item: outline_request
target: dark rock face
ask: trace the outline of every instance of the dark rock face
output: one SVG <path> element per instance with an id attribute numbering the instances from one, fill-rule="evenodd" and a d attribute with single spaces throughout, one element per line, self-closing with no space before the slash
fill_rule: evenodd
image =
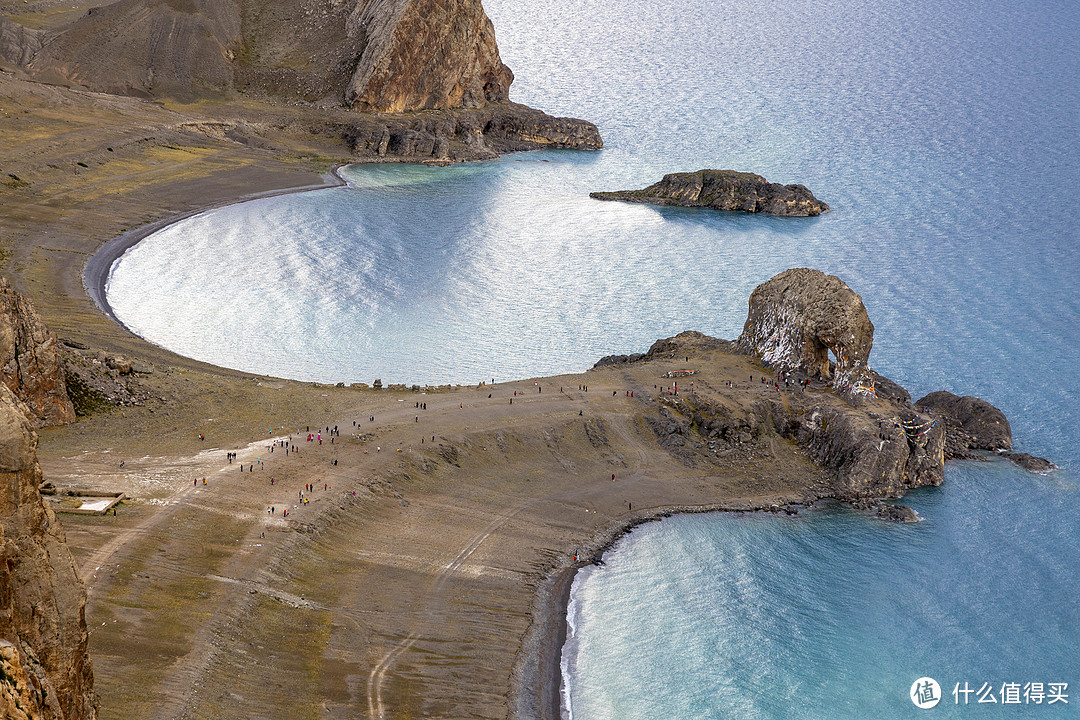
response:
<path id="1" fill-rule="evenodd" d="M 60 359 L 59 344 L 55 334 L 40 319 L 27 298 L 11 288 L 4 279 L 0 277 L 0 361 L 3 383 L 28 407 L 31 418 L 37 426 L 67 423 L 75 420 L 75 411 L 67 393 Z"/>
<path id="2" fill-rule="evenodd" d="M 0 668 L 13 682 L 0 684 L 0 703 L 6 693 L 10 703 L 17 699 L 26 717 L 71 720 L 91 720 L 97 717 L 97 698 L 93 691 L 93 674 L 87 651 L 88 638 L 84 614 L 86 593 L 67 545 L 63 527 L 39 495 L 42 473 L 36 457 L 37 437 L 27 418 L 27 410 L 5 386 L 0 386 L 0 479 L 6 491 L 0 495 Z"/>
<path id="3" fill-rule="evenodd" d="M 1031 472 L 1040 473 L 1047 473 L 1057 468 L 1055 464 L 1043 458 L 1024 453 L 1002 452 L 997 453 L 1002 457 Z"/>
<path id="4" fill-rule="evenodd" d="M 876 516 L 882 519 L 894 522 L 909 523 L 914 523 L 919 521 L 919 516 L 913 509 L 905 505 L 893 504 L 887 504 L 879 507 L 876 512 Z"/>
<path id="5" fill-rule="evenodd" d="M 809 410 L 809 417 L 789 422 L 784 435 L 795 439 L 818 463 L 836 474 L 837 498 L 847 500 L 869 497 L 898 497 L 917 487 L 940 485 L 943 480 L 944 464 L 944 433 L 936 427 L 921 435 L 907 432 L 874 412 L 863 410 L 849 412 L 840 404 Z M 900 412 L 898 416 L 910 422 L 929 423 L 929 419 L 910 412 Z"/>
<path id="6" fill-rule="evenodd" d="M 976 397 L 969 396 L 959 397 L 947 391 L 938 391 L 929 394 L 916 401 L 916 406 L 920 408 L 929 408 L 931 412 L 939 413 L 956 422 L 949 424 L 956 453 L 950 457 L 965 457 L 962 452 L 967 449 L 988 450 L 1012 450 L 1011 429 L 1005 414 L 989 403 Z M 962 436 L 956 432 L 957 427 L 966 436 Z"/>
<path id="7" fill-rule="evenodd" d="M 803 372 L 808 378 L 833 379 L 837 386 L 850 385 L 865 372 L 873 341 L 874 328 L 859 295 L 855 293 L 840 279 L 812 269 L 796 268 L 781 273 L 756 288 L 751 295 L 747 319 L 742 333 L 734 345 L 738 352 L 755 356 L 764 364 L 784 372 Z M 830 351 L 835 358 L 836 373 L 834 378 L 829 359 Z"/>
<path id="8" fill-rule="evenodd" d="M 590 193 L 590 197 L 601 200 L 620 200 L 629 202 L 686 207 L 700 207 L 721 210 L 793 216 L 816 216 L 829 210 L 828 205 L 816 199 L 806 187 L 797 184 L 783 185 L 768 182 L 761 175 L 727 170 L 706 170 L 693 172 L 667 174 L 661 181 L 641 190 Z"/>
<path id="9" fill-rule="evenodd" d="M 484 138 L 503 152 L 549 147 L 592 150 L 601 148 L 603 144 L 596 126 L 589 122 L 572 118 L 558 118 L 516 105 L 514 112 L 495 112 L 483 131 Z"/>

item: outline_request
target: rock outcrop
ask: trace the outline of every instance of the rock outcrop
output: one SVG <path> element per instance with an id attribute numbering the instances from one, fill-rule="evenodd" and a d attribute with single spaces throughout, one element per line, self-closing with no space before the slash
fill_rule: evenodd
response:
<path id="1" fill-rule="evenodd" d="M 599 149 L 604 145 L 595 125 L 583 120 L 553 117 L 542 112 L 515 103 L 504 103 L 479 110 L 460 110 L 364 119 L 341 129 L 341 134 L 353 154 L 386 159 L 401 159 L 435 161 L 494 158 L 503 153 L 544 148 Z"/>
<path id="2" fill-rule="evenodd" d="M 30 415 L 37 426 L 67 423 L 75 420 L 75 412 L 66 390 L 63 371 L 60 363 L 59 344 L 55 333 L 42 322 L 28 299 L 10 287 L 6 280 L 0 277 L 0 364 L 3 382 L 29 409 Z"/>
<path id="3" fill-rule="evenodd" d="M 719 389 L 719 400 L 698 392 L 660 396 L 658 413 L 648 421 L 663 447 L 694 465 L 700 455 L 706 462 L 733 454 L 766 453 L 780 438 L 793 442 L 830 477 L 828 485 L 818 490 L 818 497 L 831 497 L 848 502 L 900 496 L 917 487 L 940 485 L 943 479 L 944 457 L 944 434 L 940 426 L 933 426 L 930 418 L 891 400 L 878 400 L 852 405 L 845 396 L 826 389 L 812 390 L 785 386 L 784 391 Z M 708 449 L 703 456 L 694 448 Z"/>
<path id="4" fill-rule="evenodd" d="M 961 397 L 947 391 L 936 391 L 916 400 L 916 406 L 944 416 L 950 437 L 950 457 L 963 458 L 967 450 L 1012 450 L 1011 428 L 1003 412 L 984 400 L 971 396 Z"/>
<path id="5" fill-rule="evenodd" d="M 828 205 L 816 199 L 805 186 L 798 184 L 784 185 L 768 182 L 764 177 L 755 174 L 728 170 L 705 170 L 693 172 L 667 174 L 660 181 L 643 189 L 608 192 L 591 192 L 590 197 L 601 200 L 615 200 L 658 205 L 707 208 L 719 210 L 792 216 L 816 216 L 829 210 Z"/>
<path id="6" fill-rule="evenodd" d="M 0 496 L 0 677 L 0 706 L 7 702 L 8 717 L 43 718 L 49 720 L 91 720 L 97 716 L 97 700 L 93 690 L 93 675 L 87 651 L 88 638 L 84 614 L 86 593 L 66 543 L 63 528 L 37 491 L 43 476 L 36 457 L 37 437 L 27 418 L 27 410 L 5 386 L 0 386 L 0 480 L 5 491 Z"/>
<path id="7" fill-rule="evenodd" d="M 814 490 L 816 498 L 829 497 L 866 506 L 867 500 L 901 496 L 913 488 L 942 484 L 944 469 L 944 430 L 928 414 L 919 412 L 906 401 L 906 391 L 853 403 L 849 395 L 818 384 L 809 388 L 797 382 L 760 383 L 756 375 L 747 385 L 745 375 L 736 383 L 719 384 L 698 376 L 696 392 L 660 393 L 656 412 L 646 419 L 663 447 L 691 466 L 722 465 L 726 458 L 749 460 L 770 455 L 778 443 L 791 442 L 800 448 L 803 455 L 823 470 L 829 481 Z M 655 342 L 647 354 L 609 357 L 603 365 L 689 358 L 690 369 L 704 358 L 722 362 L 724 353 L 735 355 L 731 343 L 695 332 L 687 332 Z"/>
<path id="8" fill-rule="evenodd" d="M 768 366 L 782 372 L 800 372 L 811 378 L 832 379 L 837 386 L 850 385 L 868 371 L 868 359 L 872 347 L 874 327 L 859 296 L 840 279 L 812 269 L 796 268 L 781 273 L 756 288 L 750 296 L 748 314 L 742 333 L 735 343 L 737 352 L 753 355 Z M 835 359 L 835 374 L 829 360 L 830 351 Z"/>
<path id="9" fill-rule="evenodd" d="M 947 391 L 936 391 L 917 400 L 915 406 L 925 410 L 940 421 L 945 430 L 945 459 L 985 459 L 978 451 L 995 451 L 998 455 L 1031 472 L 1045 473 L 1058 467 L 1049 460 L 1026 453 L 1007 452 L 1012 449 L 1011 427 L 1004 413 L 993 405 L 977 397 L 969 396 L 961 397 Z"/>
<path id="10" fill-rule="evenodd" d="M 346 103 L 359 110 L 380 112 L 465 107 L 483 107 L 487 102 L 507 102 L 513 75 L 499 57 L 493 26 L 478 0 L 399 0 L 395 2 L 357 2 L 349 20 L 354 35 L 365 41 L 345 94 Z"/>

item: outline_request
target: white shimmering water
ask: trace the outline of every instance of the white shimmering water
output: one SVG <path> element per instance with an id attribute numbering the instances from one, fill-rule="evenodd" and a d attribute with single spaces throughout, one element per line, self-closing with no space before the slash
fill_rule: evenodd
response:
<path id="1" fill-rule="evenodd" d="M 323 381 L 470 382 L 582 370 L 607 353 L 642 351 L 654 340 L 688 328 L 732 338 L 741 328 L 752 287 L 788 267 L 809 266 L 839 275 L 861 294 L 877 330 L 871 363 L 918 395 L 939 388 L 987 398 L 1007 412 L 1018 449 L 1049 457 L 1063 468 L 1046 478 L 997 464 L 951 466 L 944 487 L 911 497 L 926 522 L 899 528 L 836 509 L 795 518 L 710 516 L 675 519 L 635 531 L 606 564 L 577 580 L 567 675 L 574 718 L 899 718 L 919 712 L 906 697 L 913 679 L 929 674 L 948 687 L 937 716 L 1067 716 L 1080 704 L 953 704 L 953 683 L 1066 682 L 1079 693 L 1080 521 L 1076 512 L 1080 336 L 1080 212 L 1080 6 L 1070 2 L 865 2 L 861 0 L 511 3 L 487 2 L 505 61 L 515 70 L 514 100 L 597 122 L 607 146 L 599 153 L 541 152 L 454 168 L 357 167 L 344 170 L 350 187 L 256 201 L 207 213 L 158 232 L 127 253 L 113 268 L 107 296 L 119 319 L 140 335 L 185 355 L 252 372 Z M 645 186 L 664 173 L 703 167 L 731 168 L 808 186 L 834 210 L 816 219 L 752 217 L 591 201 L 588 191 Z"/>

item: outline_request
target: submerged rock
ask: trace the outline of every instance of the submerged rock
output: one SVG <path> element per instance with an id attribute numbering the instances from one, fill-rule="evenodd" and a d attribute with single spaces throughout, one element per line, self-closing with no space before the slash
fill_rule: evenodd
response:
<path id="1" fill-rule="evenodd" d="M 1058 468 L 1055 464 L 1046 459 L 1026 453 L 1015 453 L 1003 451 L 997 454 L 1007 459 L 1020 467 L 1032 472 L 1039 473 L 1046 473 Z"/>
<path id="2" fill-rule="evenodd" d="M 783 185 L 769 182 L 762 176 L 738 171 L 705 169 L 694 172 L 668 174 L 660 181 L 643 189 L 608 192 L 591 192 L 590 197 L 601 200 L 619 200 L 638 203 L 673 206 L 710 208 L 710 209 L 791 216 L 816 216 L 829 210 L 828 205 L 818 200 L 805 186 L 798 184 Z"/>
<path id="3" fill-rule="evenodd" d="M 879 507 L 876 512 L 877 517 L 888 521 L 906 523 L 914 523 L 921 520 L 916 511 L 907 506 L 899 504 L 887 504 Z"/>

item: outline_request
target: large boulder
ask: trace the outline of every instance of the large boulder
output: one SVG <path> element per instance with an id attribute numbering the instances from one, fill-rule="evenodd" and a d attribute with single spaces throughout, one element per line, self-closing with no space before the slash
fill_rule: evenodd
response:
<path id="1" fill-rule="evenodd" d="M 837 386 L 851 384 L 865 373 L 873 341 L 874 328 L 860 297 L 838 278 L 813 269 L 797 268 L 782 272 L 756 288 L 749 299 L 749 312 L 742 332 L 735 344 L 736 351 L 755 356 L 763 363 L 780 371 L 805 373 L 809 378 L 833 379 Z M 835 360 L 835 377 L 830 362 L 830 352 Z"/>
<path id="2" fill-rule="evenodd" d="M 64 530 L 54 513 L 45 505 L 38 489 L 43 477 L 37 458 L 37 436 L 27 418 L 27 410 L 4 385 L 0 384 L 0 482 L 5 490 L 0 495 L 0 669 L 8 680 L 0 695 L 0 706 L 15 707 L 27 717 L 63 720 L 91 720 L 97 716 L 97 700 L 93 690 L 93 675 L 87 649 L 88 637 L 84 616 L 86 592 L 65 539 Z"/>
<path id="3" fill-rule="evenodd" d="M 66 423 L 75 420 L 75 411 L 67 392 L 59 355 L 59 345 L 55 333 L 42 322 L 28 299 L 16 291 L 0 276 L 0 370 L 3 382 L 26 406 L 35 425 L 40 426 Z"/>
<path id="4" fill-rule="evenodd" d="M 793 216 L 816 216 L 829 210 L 828 205 L 816 199 L 806 187 L 800 184 L 783 185 L 769 182 L 760 175 L 738 171 L 705 169 L 693 172 L 667 174 L 659 181 L 643 189 L 606 192 L 591 192 L 590 197 L 601 200 L 612 200 L 659 205 L 708 208 L 718 210 Z"/>

